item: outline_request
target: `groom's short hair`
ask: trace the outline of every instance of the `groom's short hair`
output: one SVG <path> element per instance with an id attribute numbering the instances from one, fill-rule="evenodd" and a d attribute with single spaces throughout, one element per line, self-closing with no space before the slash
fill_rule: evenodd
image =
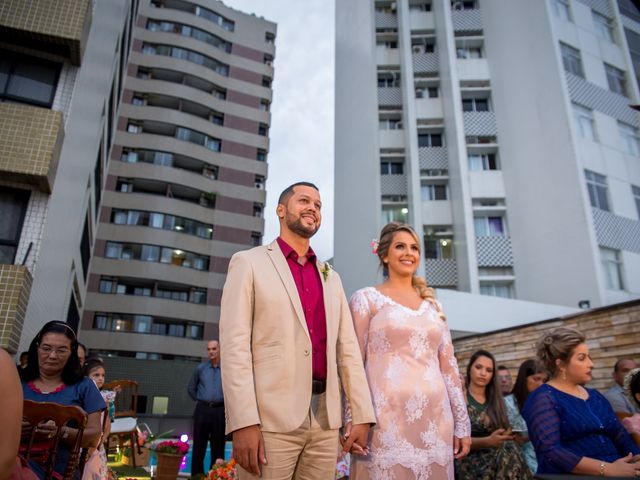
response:
<path id="1" fill-rule="evenodd" d="M 278 200 L 278 204 L 286 205 L 289 199 L 293 195 L 295 186 L 305 186 L 313 188 L 319 192 L 318 188 L 314 183 L 304 181 L 300 181 L 293 184 L 287 187 L 280 195 Z"/>

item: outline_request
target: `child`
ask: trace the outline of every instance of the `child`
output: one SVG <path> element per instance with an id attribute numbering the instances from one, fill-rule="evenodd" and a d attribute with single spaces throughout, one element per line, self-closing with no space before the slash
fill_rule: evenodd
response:
<path id="1" fill-rule="evenodd" d="M 103 443 L 103 440 L 109 435 L 111 422 L 103 422 L 104 428 L 102 437 L 96 449 L 91 449 L 90 454 L 85 466 L 82 480 L 94 480 L 110 478 L 107 463 L 107 458 Z M 93 380 L 103 397 L 107 406 L 107 412 L 103 412 L 103 415 L 108 414 L 112 422 L 115 411 L 115 407 L 114 403 L 115 397 L 115 392 L 102 389 L 105 382 L 105 368 L 102 359 L 95 357 L 87 359 L 84 368 L 84 375 Z"/>

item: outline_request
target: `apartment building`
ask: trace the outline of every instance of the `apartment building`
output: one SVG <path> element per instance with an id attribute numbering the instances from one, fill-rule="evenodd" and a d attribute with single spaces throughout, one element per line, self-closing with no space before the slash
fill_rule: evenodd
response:
<path id="1" fill-rule="evenodd" d="M 108 368 L 115 376 L 138 379 L 150 411 L 189 412 L 193 406 L 186 394 L 186 384 L 196 362 L 205 355 L 206 340 L 217 338 L 220 299 L 229 260 L 235 252 L 261 244 L 264 227 L 263 213 L 265 198 L 276 27 L 274 23 L 233 9 L 216 0 L 140 0 L 118 120 L 114 126 L 115 142 L 111 154 L 88 284 L 87 300 L 82 319 L 81 339 L 94 352 L 107 358 Z M 167 378 L 180 378 L 181 382 L 167 382 Z"/>
<path id="2" fill-rule="evenodd" d="M 335 262 L 349 292 L 376 281 L 377 265 L 367 246 L 388 220 L 410 222 L 423 237 L 424 273 L 431 286 L 501 299 L 510 299 L 571 307 L 597 307 L 640 297 L 640 142 L 638 113 L 629 105 L 639 103 L 637 70 L 640 17 L 634 2 L 601 0 L 411 0 L 336 3 L 336 148 L 335 171 L 336 205 L 353 205 L 335 210 Z"/>
<path id="3" fill-rule="evenodd" d="M 85 300 L 85 288 L 95 232 L 107 154 L 112 139 L 109 127 L 115 119 L 115 111 L 121 90 L 122 71 L 129 50 L 131 21 L 135 13 L 136 3 L 119 0 L 101 2 L 86 0 L 34 1 L 6 0 L 0 3 L 0 344 L 10 352 L 25 350 L 42 325 L 52 319 L 66 320 L 76 330 Z"/>

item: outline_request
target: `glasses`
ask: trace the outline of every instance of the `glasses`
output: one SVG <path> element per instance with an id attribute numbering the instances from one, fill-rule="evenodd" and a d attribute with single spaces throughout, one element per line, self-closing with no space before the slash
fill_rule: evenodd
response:
<path id="1" fill-rule="evenodd" d="M 47 356 L 49 356 L 53 353 L 54 353 L 59 357 L 67 356 L 71 353 L 70 349 L 65 347 L 59 348 L 53 348 L 47 345 L 43 345 L 38 347 L 38 350 L 42 353 Z"/>

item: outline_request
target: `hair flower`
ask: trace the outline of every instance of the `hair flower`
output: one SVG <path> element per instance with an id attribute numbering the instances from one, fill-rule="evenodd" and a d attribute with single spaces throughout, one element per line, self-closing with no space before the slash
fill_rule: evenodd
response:
<path id="1" fill-rule="evenodd" d="M 376 254 L 378 253 L 379 241 L 376 239 L 372 239 L 371 243 L 370 243 L 372 254 Z"/>

